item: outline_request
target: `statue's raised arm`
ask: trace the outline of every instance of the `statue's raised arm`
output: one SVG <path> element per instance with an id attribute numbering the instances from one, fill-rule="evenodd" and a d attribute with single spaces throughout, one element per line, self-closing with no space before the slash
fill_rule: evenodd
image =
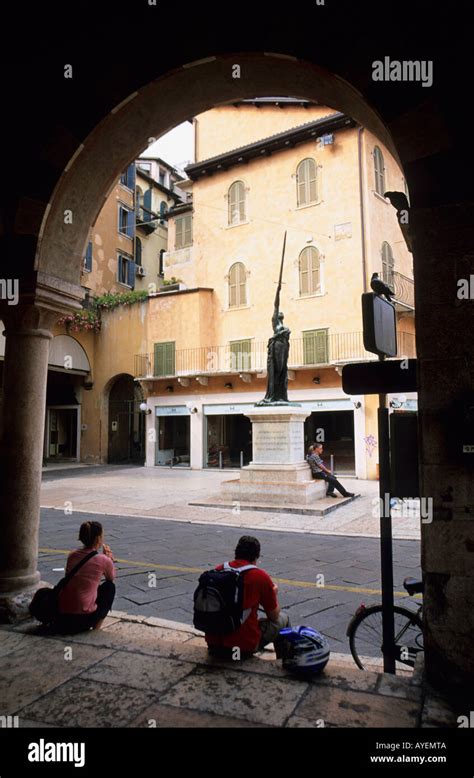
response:
<path id="1" fill-rule="evenodd" d="M 282 279 L 284 260 L 286 242 L 286 238 L 287 232 L 285 231 L 282 254 L 282 258 L 281 263 L 279 279 L 276 292 L 274 304 L 274 311 L 273 315 L 272 320 L 273 331 L 275 332 L 278 324 L 279 318 L 280 298 L 280 294 L 282 283 Z"/>

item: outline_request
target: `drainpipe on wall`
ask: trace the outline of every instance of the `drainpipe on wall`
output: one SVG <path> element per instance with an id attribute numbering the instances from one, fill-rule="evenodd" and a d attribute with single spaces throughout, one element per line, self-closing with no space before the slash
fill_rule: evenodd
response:
<path id="1" fill-rule="evenodd" d="M 362 146 L 361 137 L 364 129 L 363 127 L 359 127 L 358 132 L 358 154 L 359 176 L 360 211 L 361 223 L 361 233 L 362 255 L 363 281 L 363 288 L 364 294 L 367 290 L 366 258 L 365 233 L 364 199 L 363 192 L 362 158 Z"/>

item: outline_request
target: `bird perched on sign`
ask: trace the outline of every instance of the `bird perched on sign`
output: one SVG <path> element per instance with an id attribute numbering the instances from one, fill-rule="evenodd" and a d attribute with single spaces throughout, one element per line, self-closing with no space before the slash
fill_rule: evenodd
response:
<path id="1" fill-rule="evenodd" d="M 372 289 L 377 295 L 381 296 L 381 295 L 385 296 L 388 301 L 391 302 L 391 298 L 394 296 L 394 292 L 381 280 L 379 278 L 378 273 L 374 272 L 372 275 L 370 285 Z"/>

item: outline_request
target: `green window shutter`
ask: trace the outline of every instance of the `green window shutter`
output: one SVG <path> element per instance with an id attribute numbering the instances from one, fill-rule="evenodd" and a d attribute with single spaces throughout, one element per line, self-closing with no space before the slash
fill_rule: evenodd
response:
<path id="1" fill-rule="evenodd" d="M 230 342 L 231 364 L 231 369 L 237 371 L 245 371 L 251 369 L 251 342 L 250 338 L 245 340 Z"/>
<path id="2" fill-rule="evenodd" d="M 154 375 L 159 376 L 170 376 L 175 375 L 175 342 L 169 342 L 165 343 L 154 343 Z"/>
<path id="3" fill-rule="evenodd" d="M 304 364 L 324 364 L 328 362 L 328 331 L 324 329 L 322 330 L 318 330 L 308 331 L 303 333 L 303 346 Z"/>

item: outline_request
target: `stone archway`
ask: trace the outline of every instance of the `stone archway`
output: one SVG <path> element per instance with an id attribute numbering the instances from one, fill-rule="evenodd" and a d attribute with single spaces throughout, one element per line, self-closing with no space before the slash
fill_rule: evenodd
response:
<path id="1" fill-rule="evenodd" d="M 82 295 L 78 276 L 89 229 L 116 177 L 147 145 L 148 138 L 157 137 L 189 116 L 226 102 L 271 94 L 284 94 L 317 100 L 346 113 L 373 132 L 406 168 L 406 176 L 411 194 L 410 232 L 413 242 L 418 319 L 419 391 L 421 446 L 421 493 L 434 499 L 434 522 L 423 527 L 423 567 L 425 574 L 426 656 L 428 673 L 433 680 L 461 683 L 473 678 L 471 589 L 474 540 L 472 522 L 466 521 L 466 507 L 472 499 L 472 466 L 465 458 L 445 452 L 445 417 L 454 400 L 450 383 L 439 379 L 447 372 L 456 378 L 456 393 L 472 386 L 470 367 L 472 316 L 455 299 L 456 268 L 467 277 L 472 270 L 472 205 L 440 197 L 436 176 L 437 154 L 444 160 L 446 180 L 454 180 L 447 172 L 453 167 L 445 113 L 433 102 L 421 107 L 400 100 L 394 113 L 387 102 L 379 114 L 350 83 L 314 64 L 287 55 L 250 53 L 209 57 L 184 65 L 137 89 L 107 114 L 98 115 L 98 123 L 82 144 L 70 143 L 74 151 L 47 202 L 21 202 L 16 217 L 20 236 L 36 241 L 35 266 L 17 310 L 6 310 L 7 344 L 4 396 L 10 411 L 2 432 L 3 510 L 9 518 L 0 528 L 0 590 L 9 593 L 35 586 L 40 578 L 36 570 L 41 449 L 38 445 L 38 429 L 42 428 L 49 333 L 57 312 L 78 308 Z M 232 70 L 237 58 L 246 78 L 234 79 Z M 15 395 L 18 384 L 27 387 L 20 409 Z M 462 505 L 444 498 L 453 493 L 463 495 Z M 415 168 L 423 180 L 416 193 Z"/>
<path id="2" fill-rule="evenodd" d="M 312 99 L 349 115 L 376 135 L 401 164 L 395 141 L 378 114 L 353 86 L 339 77 L 312 64 L 286 55 L 258 53 L 213 57 L 183 66 L 134 92 L 118 106 L 93 130 L 65 169 L 57 185 L 42 224 L 38 241 L 35 265 L 39 273 L 60 279 L 66 285 L 78 285 L 81 260 L 87 243 L 89 227 L 96 219 L 104 200 L 121 171 L 146 148 L 149 139 L 158 137 L 186 119 L 218 105 L 241 99 L 276 94 Z M 234 79 L 232 75 L 235 59 L 247 74 L 246 79 Z"/>
<path id="3" fill-rule="evenodd" d="M 109 464 L 132 464 L 143 465 L 145 460 L 145 418 L 139 407 L 144 398 L 142 388 L 130 375 L 122 374 L 115 377 L 109 382 L 108 397 L 107 429 L 108 433 L 108 453 L 107 460 Z"/>

